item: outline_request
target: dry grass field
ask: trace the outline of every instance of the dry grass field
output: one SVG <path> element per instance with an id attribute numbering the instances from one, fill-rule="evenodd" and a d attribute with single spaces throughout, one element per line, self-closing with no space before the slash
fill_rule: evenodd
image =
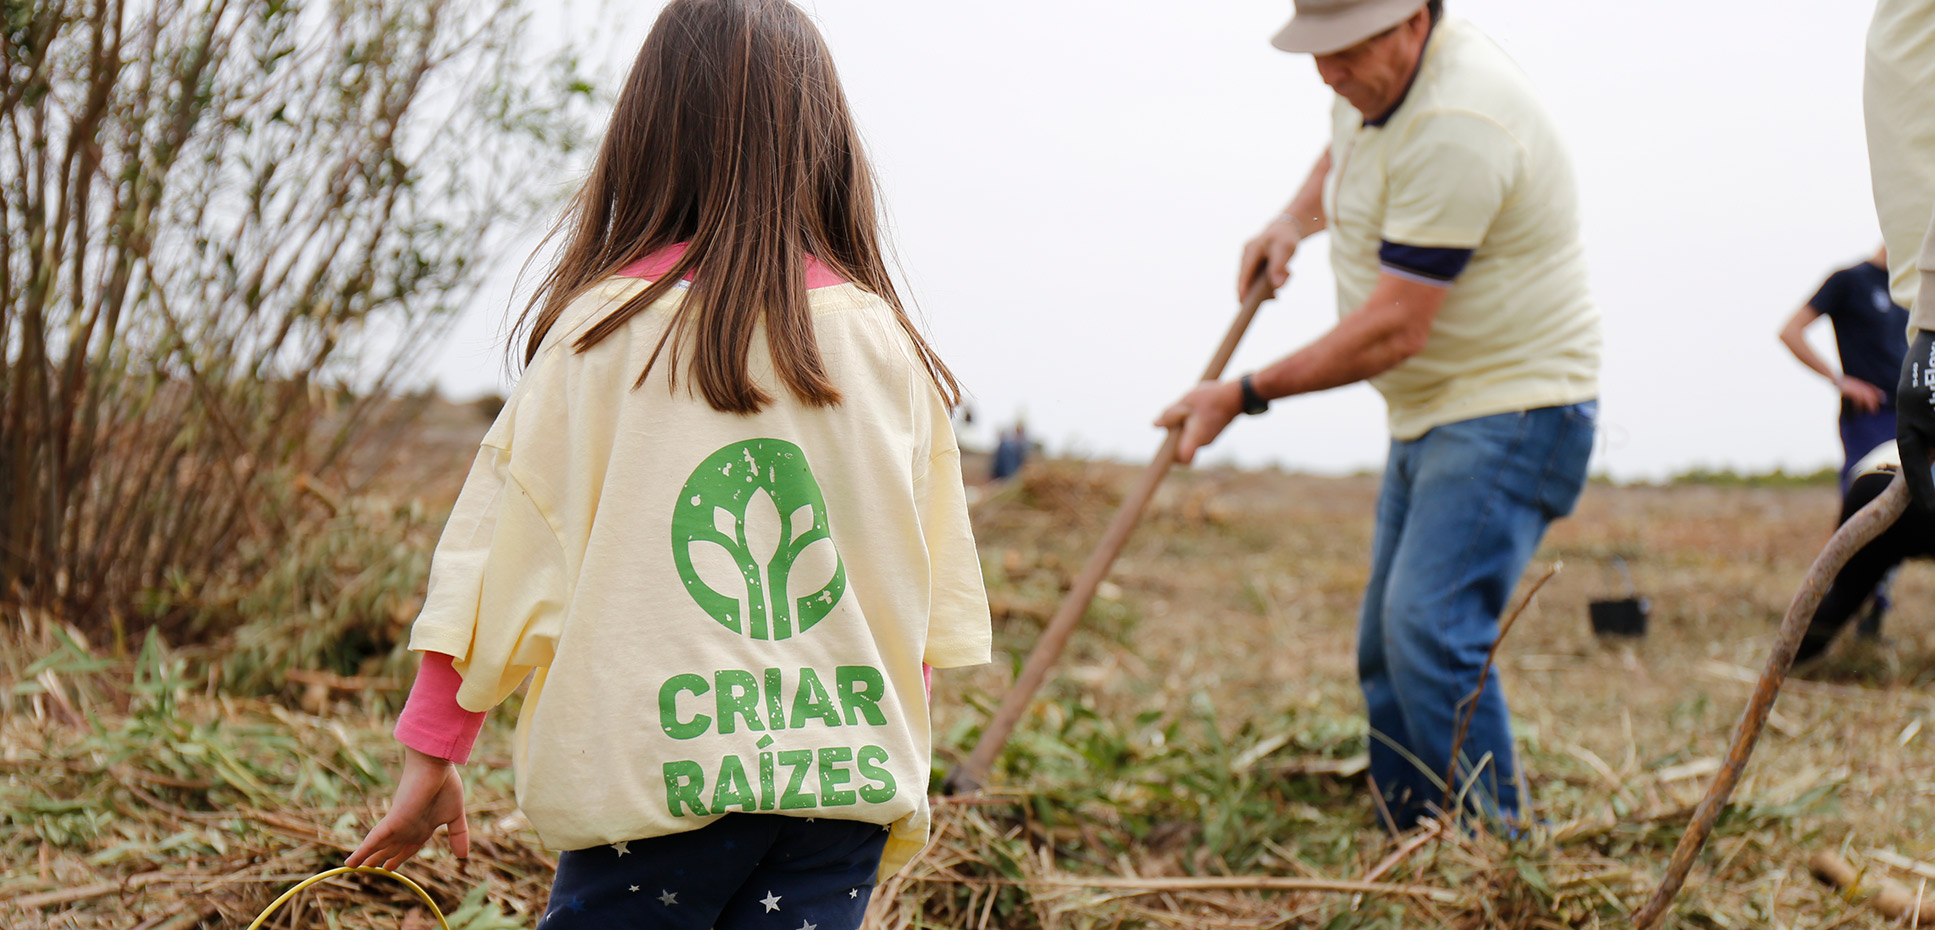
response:
<path id="1" fill-rule="evenodd" d="M 1351 669 L 1356 600 L 1365 576 L 1375 479 L 1209 470 L 1172 476 L 982 797 L 940 805 L 934 846 L 875 899 L 872 927 L 1131 928 L 1614 927 L 1649 892 L 1727 740 L 1794 586 L 1831 527 L 1831 487 L 1591 487 L 1576 516 L 1555 528 L 1530 574 L 1564 563 L 1528 607 L 1500 653 L 1540 826 L 1512 840 L 1459 828 L 1388 838 L 1353 768 L 1366 743 Z M 54 619 L 23 613 L 0 627 L 0 927 L 241 928 L 280 888 L 341 858 L 386 799 L 394 748 L 386 736 L 409 669 L 393 660 L 355 676 L 302 674 L 264 697 L 230 693 L 223 651 L 150 645 L 120 658 L 64 633 Z M 1751 768 L 1668 925 L 1688 927 L 1885 927 L 1887 920 L 1809 877 L 1809 854 L 1838 849 L 1876 879 L 1920 888 L 1910 860 L 1935 861 L 1935 684 L 1935 571 L 1912 565 L 1900 577 L 1885 646 L 1848 643 L 1784 694 Z M 1048 461 L 1006 486 L 985 488 L 974 514 L 997 626 L 995 663 L 936 676 L 936 778 L 967 750 L 1135 472 L 1128 466 Z M 508 802 L 507 714 L 497 714 L 471 771 L 477 852 L 466 866 L 436 850 L 406 867 L 454 910 L 459 930 L 537 926 L 550 864 Z M 319 888 L 273 927 L 431 927 L 397 890 L 368 879 Z M 1637 641 L 1598 642 L 1585 620 L 1588 600 L 1625 594 L 1612 557 L 1622 557 L 1653 609 L 1651 634 Z M 419 457 L 393 494 L 420 497 L 431 514 L 446 504 L 474 433 L 461 423 Z M 435 519 L 414 523 L 402 545 L 428 546 Z M 1376 891 L 1290 888 L 1375 879 Z"/>
<path id="2" fill-rule="evenodd" d="M 1114 575 L 1115 583 L 1011 752 L 1006 786 L 1067 820 L 1054 862 L 1030 863 L 1028 874 L 1299 875 L 1336 879 L 1363 877 L 1396 845 L 1382 837 L 1368 793 L 1321 762 L 1361 755 L 1366 741 L 1351 670 L 1356 598 L 1365 576 L 1375 479 L 1207 472 L 1173 478 Z M 1042 920 L 1108 926 L 1121 913 L 1160 923 L 1159 911 L 1194 913 L 1174 926 L 1615 926 L 1653 883 L 1727 741 L 1793 589 L 1830 529 L 1836 501 L 1831 487 L 1592 487 L 1575 517 L 1556 526 L 1527 578 L 1560 564 L 1500 651 L 1542 829 L 1509 844 L 1490 838 L 1424 846 L 1384 875 L 1462 895 L 1450 911 L 1414 900 L 1367 905 L 1330 897 L 1215 894 L 1194 901 L 1125 899 L 1091 890 L 1032 896 Z M 1883 923 L 1812 881 L 1804 863 L 1819 848 L 1935 859 L 1935 744 L 1921 730 L 1935 706 L 1935 576 L 1913 565 L 1900 577 L 1885 649 L 1850 641 L 1784 695 L 1734 806 L 1690 884 L 1677 919 L 1687 926 L 1863 926 Z M 1022 651 L 1128 475 L 1125 468 L 1065 465 L 1035 473 L 978 507 L 977 523 L 1005 644 Z M 946 681 L 935 702 L 950 743 L 963 743 L 1012 673 L 1003 663 Z M 1588 601 L 1627 593 L 1612 557 L 1622 558 L 1653 607 L 1650 635 L 1635 641 L 1598 641 L 1586 621 Z M 1095 858 L 1091 823 L 1113 823 L 1122 855 Z M 1179 729 L 1189 741 L 1185 759 L 1167 757 Z"/>

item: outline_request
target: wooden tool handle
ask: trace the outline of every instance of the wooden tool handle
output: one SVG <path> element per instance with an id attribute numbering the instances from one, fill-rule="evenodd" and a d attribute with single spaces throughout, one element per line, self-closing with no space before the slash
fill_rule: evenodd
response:
<path id="1" fill-rule="evenodd" d="M 1738 724 L 1727 756 L 1674 853 L 1666 874 L 1653 896 L 1632 918 L 1636 930 L 1648 930 L 1667 912 L 1738 782 L 1792 664 L 1802 638 L 1826 592 L 1852 555 L 1881 535 L 1899 519 L 1909 502 L 1905 479 L 1898 474 L 1884 492 L 1841 526 L 1814 561 L 1800 590 L 1791 603 L 1761 677 Z"/>
<path id="2" fill-rule="evenodd" d="M 1014 730 L 1055 663 L 1168 471 L 1174 465 L 1181 438 L 1180 428 L 1171 428 L 1160 450 L 1144 470 L 1136 486 L 1117 511 L 1102 540 L 1076 579 L 1038 640 L 1015 684 L 1010 688 L 968 758 L 945 778 L 943 788 L 950 796 L 978 791 Z M 1275 295 L 1266 276 L 1258 275 L 1201 380 L 1208 381 L 1219 379 L 1261 304 Z"/>

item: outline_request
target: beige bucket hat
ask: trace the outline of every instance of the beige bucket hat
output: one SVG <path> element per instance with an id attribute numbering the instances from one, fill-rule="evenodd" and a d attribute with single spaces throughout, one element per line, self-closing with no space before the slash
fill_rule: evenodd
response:
<path id="1" fill-rule="evenodd" d="M 1272 46 L 1286 52 L 1322 55 L 1340 51 L 1362 42 L 1404 22 L 1426 5 L 1424 0 L 1294 0 L 1294 16 L 1272 39 Z"/>

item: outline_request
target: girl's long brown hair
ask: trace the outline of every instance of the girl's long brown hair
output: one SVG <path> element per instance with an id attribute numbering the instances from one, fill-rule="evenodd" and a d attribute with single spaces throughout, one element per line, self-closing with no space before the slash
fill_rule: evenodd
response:
<path id="1" fill-rule="evenodd" d="M 678 383 L 680 351 L 690 342 L 690 377 L 711 407 L 722 412 L 756 414 L 774 399 L 751 378 L 748 359 L 754 334 L 763 322 L 775 369 L 789 392 L 809 406 L 834 406 L 842 399 L 822 362 L 807 304 L 806 255 L 888 302 L 947 404 L 959 402 L 959 384 L 910 321 L 883 262 L 877 219 L 875 185 L 828 49 L 808 17 L 785 0 L 675 0 L 664 9 L 635 61 L 590 174 L 552 235 L 564 234 L 560 255 L 517 321 L 528 365 L 567 305 L 593 286 L 646 255 L 679 242 L 690 243 L 683 256 L 645 290 L 607 315 L 574 341 L 576 352 L 595 346 L 692 274 L 691 287 L 634 385 L 640 386 L 669 345 L 672 384 Z"/>

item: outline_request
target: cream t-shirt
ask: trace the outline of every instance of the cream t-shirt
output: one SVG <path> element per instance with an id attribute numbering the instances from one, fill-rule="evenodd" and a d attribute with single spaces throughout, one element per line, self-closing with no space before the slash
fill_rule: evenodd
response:
<path id="1" fill-rule="evenodd" d="M 1891 293 L 1895 303 L 1911 309 L 1910 326 L 1915 329 L 1935 329 L 1935 246 L 1935 0 L 1879 0 L 1867 39 L 1864 100 L 1874 198 L 1889 256 Z"/>
<path id="2" fill-rule="evenodd" d="M 490 708 L 531 679 L 514 740 L 517 800 L 547 847 L 576 849 L 692 830 L 732 810 L 845 819 L 892 826 L 881 874 L 897 869 L 925 844 L 929 822 L 930 728 L 920 666 L 959 667 L 989 660 L 990 620 L 948 411 L 885 301 L 848 283 L 808 292 L 820 353 L 844 403 L 830 410 L 801 405 L 777 381 L 762 332 L 749 353 L 754 377 L 777 402 L 753 417 L 715 412 L 681 380 L 673 392 L 663 356 L 643 386 L 632 388 L 684 290 L 675 291 L 584 354 L 571 351 L 574 337 L 647 284 L 612 278 L 568 307 L 486 437 L 434 555 L 429 592 L 409 647 L 452 655 L 463 678 L 457 701 L 469 711 Z"/>
<path id="3" fill-rule="evenodd" d="M 1405 99 L 1382 126 L 1366 126 L 1359 112 L 1339 97 L 1333 113 L 1332 163 L 1323 197 L 1340 309 L 1346 315 L 1362 307 L 1382 273 L 1379 250 L 1384 241 L 1415 247 L 1475 250 L 1470 262 L 1451 286 L 1423 351 L 1371 381 L 1388 402 L 1391 434 L 1402 441 L 1416 438 L 1436 426 L 1493 414 L 1587 401 L 1598 396 L 1599 318 L 1588 288 L 1571 159 L 1524 75 L 1502 50 L 1467 22 L 1448 18 L 1434 29 L 1418 73 Z"/>

